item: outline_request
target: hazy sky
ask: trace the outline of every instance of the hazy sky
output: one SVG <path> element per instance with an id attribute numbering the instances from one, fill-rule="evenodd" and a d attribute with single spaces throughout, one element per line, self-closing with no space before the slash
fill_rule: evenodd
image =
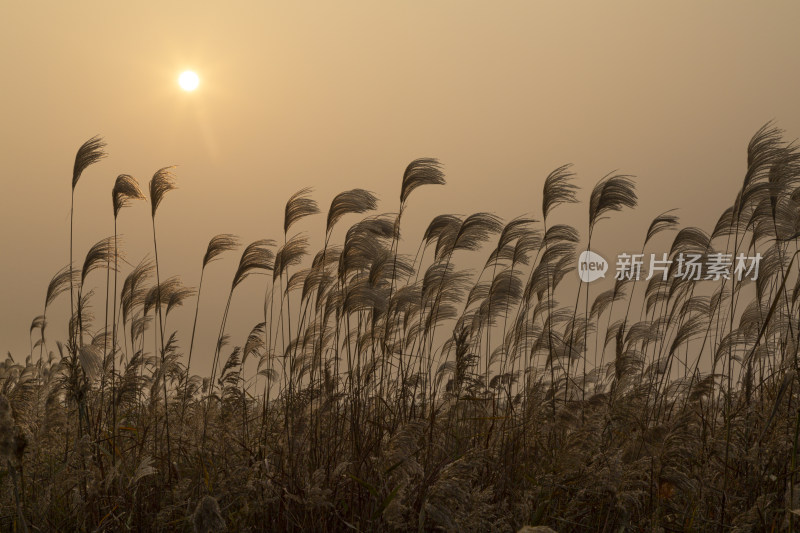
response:
<path id="1" fill-rule="evenodd" d="M 70 182 L 75 152 L 81 143 L 97 133 L 107 140 L 109 157 L 85 172 L 75 192 L 75 260 L 79 265 L 91 244 L 113 233 L 110 190 L 118 173 L 134 174 L 144 187 L 156 169 L 175 163 L 179 189 L 166 195 L 157 217 L 162 278 L 179 273 L 187 284 L 196 285 L 207 239 L 220 232 L 236 233 L 245 241 L 281 237 L 284 201 L 301 186 L 312 186 L 323 211 L 337 192 L 358 186 L 379 194 L 381 211 L 396 211 L 402 170 L 414 157 L 437 156 L 445 166 L 448 186 L 421 188 L 411 197 L 403 238 L 415 248 L 425 224 L 436 214 L 493 211 L 507 219 L 525 213 L 540 217 L 543 179 L 553 168 L 572 161 L 587 198 L 592 185 L 610 170 L 636 175 L 641 206 L 597 227 L 608 238 L 639 243 L 643 228 L 656 213 L 677 206 L 683 222 L 709 227 L 731 202 L 744 174 L 746 143 L 762 124 L 774 118 L 792 140 L 800 135 L 799 2 L 431 2 L 3 2 L 0 19 L 0 166 L 3 175 L 0 277 L 0 348 L 21 360 L 28 352 L 29 322 L 40 313 L 50 277 L 68 262 Z M 211 351 L 237 254 L 208 268 L 198 354 Z M 150 249 L 149 208 L 142 202 L 120 213 L 128 260 L 135 265 Z M 230 312 L 234 344 L 258 321 L 263 282 L 248 280 Z M 68 296 L 50 310 L 49 339 L 64 338 Z M 179 72 L 191 68 L 199 74 L 202 83 L 195 93 L 185 93 L 176 85 Z M 320 215 L 297 226 L 315 236 L 325 227 Z M 176 317 L 183 329 L 195 307 L 192 300 Z M 585 205 L 573 223 L 585 231 Z M 95 273 L 92 282 L 103 293 L 104 273 Z M 104 295 L 99 293 L 93 312 L 101 318 Z"/>

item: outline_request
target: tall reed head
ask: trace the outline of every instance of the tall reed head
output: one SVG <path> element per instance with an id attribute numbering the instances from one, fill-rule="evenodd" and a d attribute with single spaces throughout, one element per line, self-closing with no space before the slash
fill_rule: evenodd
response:
<path id="1" fill-rule="evenodd" d="M 310 196 L 312 188 L 303 188 L 292 196 L 288 201 L 285 208 L 284 233 L 287 233 L 290 227 L 299 220 L 307 216 L 319 213 L 320 212 L 316 202 Z"/>
<path id="2" fill-rule="evenodd" d="M 400 199 L 401 205 L 405 203 L 413 190 L 423 185 L 445 185 L 445 178 L 441 163 L 435 158 L 420 158 L 411 162 L 405 170 L 402 182 Z"/>
<path id="3" fill-rule="evenodd" d="M 363 213 L 377 208 L 377 198 L 369 191 L 362 189 L 353 189 L 339 194 L 332 200 L 330 208 L 328 212 L 326 228 L 326 233 L 330 233 L 335 224 L 345 215 L 349 213 Z"/>
<path id="4" fill-rule="evenodd" d="M 611 211 L 619 211 L 625 207 L 631 208 L 636 206 L 638 198 L 635 192 L 635 186 L 631 176 L 614 174 L 604 177 L 594 188 L 591 195 L 589 209 L 590 230 L 598 221 L 603 219 L 605 214 Z"/>
<path id="5" fill-rule="evenodd" d="M 138 199 L 144 199 L 144 195 L 140 189 L 137 181 L 131 176 L 127 174 L 122 174 L 117 177 L 112 193 L 112 197 L 114 218 L 118 218 L 117 217 L 121 208 L 129 205 L 131 200 Z"/>
<path id="6" fill-rule="evenodd" d="M 72 182 L 72 190 L 74 190 L 83 172 L 87 167 L 105 157 L 106 155 L 104 148 L 106 144 L 100 136 L 95 136 L 84 143 L 77 152 L 74 164 Z"/>
<path id="7" fill-rule="evenodd" d="M 149 188 L 151 201 L 152 217 L 155 217 L 156 211 L 164 196 L 167 192 L 176 188 L 174 175 L 171 171 L 175 166 L 168 166 L 160 169 L 154 174 L 149 183 Z"/>
<path id="8" fill-rule="evenodd" d="M 576 192 L 580 188 L 571 181 L 575 175 L 571 170 L 571 164 L 566 164 L 552 171 L 546 178 L 543 192 L 542 203 L 542 208 L 543 216 L 546 220 L 551 211 L 560 204 L 577 202 Z"/>

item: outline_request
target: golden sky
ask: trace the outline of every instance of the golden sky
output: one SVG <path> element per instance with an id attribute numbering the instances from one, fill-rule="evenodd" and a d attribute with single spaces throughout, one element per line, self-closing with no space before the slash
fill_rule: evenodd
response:
<path id="1" fill-rule="evenodd" d="M 90 245 L 113 232 L 110 191 L 117 173 L 132 173 L 144 187 L 156 169 L 175 163 L 179 189 L 167 194 L 157 217 L 162 277 L 180 273 L 186 284 L 195 285 L 208 238 L 220 232 L 238 233 L 245 243 L 258 238 L 281 238 L 284 201 L 302 186 L 312 186 L 323 211 L 337 192 L 358 186 L 379 194 L 381 211 L 396 211 L 403 167 L 415 157 L 436 156 L 444 163 L 449 185 L 415 192 L 405 219 L 404 238 L 415 249 L 425 225 L 435 214 L 492 211 L 508 219 L 526 213 L 540 217 L 543 178 L 555 167 L 572 161 L 587 199 L 591 185 L 611 170 L 636 175 L 641 206 L 599 226 L 606 239 L 639 239 L 651 217 L 676 206 L 683 222 L 709 227 L 731 202 L 744 174 L 746 142 L 762 124 L 774 118 L 790 139 L 800 136 L 799 2 L 459 2 L 4 2 L 0 19 L 0 160 L 3 178 L 0 277 L 0 347 L 20 360 L 27 354 L 29 321 L 41 313 L 47 282 L 68 261 L 70 180 L 75 152 L 81 143 L 97 133 L 107 140 L 109 157 L 86 171 L 76 190 L 75 257 L 79 264 Z M 150 250 L 149 210 L 143 203 L 123 211 L 119 219 L 129 261 L 135 264 Z M 218 324 L 236 256 L 209 269 L 206 324 Z M 253 281 L 231 312 L 232 335 L 241 337 L 257 322 L 263 285 Z M 48 338 L 63 338 L 67 298 L 54 307 Z M 177 77 L 185 69 L 194 69 L 202 79 L 197 92 L 180 91 Z M 304 220 L 300 229 L 319 235 L 325 221 L 320 217 Z M 197 341 L 213 345 L 216 325 Z M 95 315 L 102 316 L 102 297 L 95 299 Z M 585 232 L 585 212 L 573 223 Z M 99 294 L 105 275 L 94 274 Z"/>

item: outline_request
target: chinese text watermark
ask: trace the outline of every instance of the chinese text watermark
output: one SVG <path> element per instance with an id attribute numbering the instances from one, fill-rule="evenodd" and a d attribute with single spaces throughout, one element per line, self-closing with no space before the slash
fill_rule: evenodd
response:
<path id="1" fill-rule="evenodd" d="M 617 256 L 615 275 L 617 281 L 634 281 L 643 280 L 648 281 L 659 275 L 664 282 L 671 277 L 697 281 L 706 280 L 714 281 L 735 279 L 739 281 L 746 279 L 757 280 L 760 262 L 763 257 L 758 253 L 751 257 L 740 252 L 734 259 L 733 254 L 717 253 L 705 254 L 681 253 L 671 260 L 667 254 L 634 254 L 622 253 Z M 580 254 L 578 265 L 578 273 L 581 280 L 588 283 L 604 277 L 609 267 L 607 261 L 596 252 L 585 251 Z"/>

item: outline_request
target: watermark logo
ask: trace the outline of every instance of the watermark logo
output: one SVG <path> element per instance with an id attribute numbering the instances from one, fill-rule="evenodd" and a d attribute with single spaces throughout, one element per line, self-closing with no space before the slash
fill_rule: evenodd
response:
<path id="1" fill-rule="evenodd" d="M 696 281 L 710 280 L 714 281 L 734 279 L 740 281 L 746 279 L 757 280 L 762 257 L 759 252 L 750 257 L 740 252 L 735 258 L 732 254 L 716 253 L 705 254 L 681 253 L 670 259 L 665 252 L 659 256 L 650 253 L 648 262 L 644 253 L 634 254 L 622 253 L 617 256 L 614 279 L 618 281 L 648 281 L 657 276 L 666 281 L 671 277 Z M 604 277 L 609 268 L 608 262 L 597 253 L 587 250 L 580 254 L 578 262 L 578 273 L 581 280 L 588 283 Z"/>
<path id="2" fill-rule="evenodd" d="M 588 283 L 604 277 L 609 267 L 608 262 L 601 256 L 594 252 L 588 250 L 581 253 L 579 257 L 578 268 L 578 273 L 580 278 L 583 282 Z"/>

